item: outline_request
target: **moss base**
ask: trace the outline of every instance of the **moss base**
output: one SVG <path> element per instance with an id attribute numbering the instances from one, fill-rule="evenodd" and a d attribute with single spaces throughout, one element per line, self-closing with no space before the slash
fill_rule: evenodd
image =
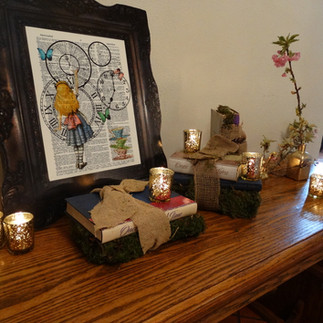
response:
<path id="1" fill-rule="evenodd" d="M 111 265 L 113 264 L 124 263 L 142 256 L 143 254 L 139 240 L 138 232 L 136 232 L 126 236 L 103 244 L 98 240 L 86 229 L 80 224 L 74 220 L 72 220 L 71 225 L 73 239 L 82 252 L 91 263 L 98 264 L 107 264 Z M 172 233 L 170 241 L 174 241 L 197 236 L 205 230 L 205 223 L 203 217 L 197 214 L 191 216 L 187 216 L 173 221 L 171 221 L 171 231 Z"/>
<path id="2" fill-rule="evenodd" d="M 221 188 L 220 192 L 219 201 L 219 209 L 213 211 L 215 211 L 227 215 L 231 216 L 233 218 L 254 218 L 256 215 L 259 207 L 261 203 L 261 197 L 259 191 L 250 191 L 238 190 L 232 187 L 227 187 L 225 188 Z M 178 193 L 183 195 L 194 200 L 195 199 L 194 192 L 194 182 L 193 177 L 188 182 L 183 185 L 182 183 L 176 182 L 173 185 L 173 190 L 177 191 Z"/>

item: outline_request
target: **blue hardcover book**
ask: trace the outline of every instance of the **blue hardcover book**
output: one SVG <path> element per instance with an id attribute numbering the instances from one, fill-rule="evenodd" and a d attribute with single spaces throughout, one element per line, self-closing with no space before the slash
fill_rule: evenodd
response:
<path id="1" fill-rule="evenodd" d="M 221 188 L 232 188 L 236 190 L 253 191 L 258 191 L 258 192 L 262 190 L 262 182 L 261 180 L 255 181 L 251 181 L 243 180 L 243 179 L 239 177 L 237 181 L 232 181 L 220 179 L 220 184 Z M 185 185 L 189 185 L 192 180 L 193 180 L 194 176 L 194 175 L 179 173 L 175 173 L 174 176 L 174 181 L 180 184 Z"/>
<path id="2" fill-rule="evenodd" d="M 262 190 L 262 180 L 252 181 L 243 180 L 242 178 L 238 178 L 237 182 L 225 180 L 220 179 L 220 182 L 221 188 L 232 188 L 236 190 L 253 191 L 258 191 L 258 192 Z"/>
<path id="3" fill-rule="evenodd" d="M 112 228 L 103 228 L 96 232 L 94 228 L 94 223 L 91 217 L 90 211 L 94 208 L 94 206 L 100 202 L 100 198 L 98 193 L 89 193 L 66 198 L 67 205 L 66 212 L 81 224 L 90 232 L 103 243 L 122 237 L 137 231 L 137 229 L 133 222 L 129 219 Z M 145 202 L 155 207 L 162 209 L 168 217 L 170 221 L 189 215 L 193 215 L 197 213 L 197 203 L 190 199 L 174 192 L 173 191 L 169 202 L 151 202 L 149 198 L 149 191 L 147 186 L 143 192 L 132 193 L 132 196 L 137 199 Z"/>

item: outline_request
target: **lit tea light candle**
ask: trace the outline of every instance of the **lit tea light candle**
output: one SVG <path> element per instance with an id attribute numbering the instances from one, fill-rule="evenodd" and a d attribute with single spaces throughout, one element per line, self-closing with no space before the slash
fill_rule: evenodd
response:
<path id="1" fill-rule="evenodd" d="M 162 167 L 157 167 L 155 168 L 151 168 L 149 174 L 149 196 L 151 201 L 156 202 L 162 202 L 169 201 L 171 196 L 171 190 L 174 172 L 170 169 Z"/>
<path id="2" fill-rule="evenodd" d="M 309 196 L 313 197 L 314 198 L 322 198 L 323 196 L 323 175 L 319 174 L 312 174 L 310 177 L 309 192 Z"/>
<path id="3" fill-rule="evenodd" d="M 241 168 L 242 173 L 241 177 L 246 180 L 259 180 L 261 172 L 262 156 L 260 153 L 252 152 L 244 152 L 242 155 L 242 170 Z"/>
<path id="4" fill-rule="evenodd" d="M 191 153 L 196 152 L 200 150 L 200 145 L 202 132 L 200 130 L 194 129 L 186 129 L 188 130 L 184 130 L 184 151 L 187 153 Z"/>
<path id="5" fill-rule="evenodd" d="M 34 241 L 34 233 L 33 220 L 34 218 L 32 214 L 27 212 L 16 212 L 5 217 L 3 222 L 6 235 L 7 242 L 7 246 L 10 253 L 16 254 L 25 253 L 33 249 Z"/>

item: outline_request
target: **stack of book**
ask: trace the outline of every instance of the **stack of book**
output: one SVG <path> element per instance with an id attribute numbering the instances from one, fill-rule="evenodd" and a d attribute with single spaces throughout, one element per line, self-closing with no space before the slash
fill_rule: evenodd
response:
<path id="1" fill-rule="evenodd" d="M 96 204 L 100 202 L 100 198 L 98 193 L 89 193 L 67 198 L 66 199 L 66 212 L 73 220 L 72 225 L 75 241 L 89 261 L 99 264 L 104 263 L 110 264 L 124 262 L 131 260 L 143 255 L 141 249 L 137 229 L 133 221 L 129 219 L 112 228 L 102 228 L 96 232 L 90 212 Z M 204 219 L 197 214 L 197 203 L 194 201 L 175 192 L 172 192 L 170 201 L 154 203 L 150 201 L 148 187 L 142 192 L 132 193 L 132 197 L 150 204 L 163 210 L 170 220 L 172 232 L 172 241 L 199 235 L 205 228 Z"/>
<path id="2" fill-rule="evenodd" d="M 96 232 L 94 228 L 94 223 L 89 212 L 94 208 L 94 206 L 100 202 L 100 198 L 98 193 L 89 193 L 72 197 L 66 199 L 67 204 L 66 208 L 66 212 L 81 224 L 101 242 L 104 243 L 123 237 L 137 231 L 135 224 L 130 219 L 112 228 L 105 228 L 101 229 Z M 164 210 L 170 221 L 197 213 L 197 203 L 190 199 L 174 192 L 173 191 L 169 202 L 151 202 L 149 198 L 149 192 L 147 187 L 143 192 L 131 193 L 133 197 L 159 208 Z"/>
<path id="3" fill-rule="evenodd" d="M 240 162 L 236 159 L 227 156 L 228 159 L 224 159 L 220 160 L 216 163 L 216 166 L 220 180 L 221 188 L 226 188 L 230 187 L 237 190 L 256 191 L 261 191 L 262 187 L 262 180 L 254 181 L 248 181 L 241 179 Z M 193 177 L 194 173 L 194 161 L 190 159 L 185 158 L 184 152 L 180 151 L 172 154 L 168 159 L 168 168 L 172 169 L 175 173 L 174 178 L 175 182 L 180 184 L 185 185 L 190 182 Z"/>
<path id="4" fill-rule="evenodd" d="M 261 201 L 260 191 L 262 190 L 262 180 L 254 181 L 248 181 L 238 178 L 237 181 L 233 181 L 220 179 L 220 191 L 218 208 L 213 210 L 214 211 L 227 215 L 233 218 L 254 218 L 257 214 Z M 194 199 L 195 198 L 194 175 L 178 173 L 174 173 L 174 187 L 176 187 L 177 191 L 186 196 L 189 196 Z"/>
<path id="5" fill-rule="evenodd" d="M 260 192 L 262 189 L 262 180 L 252 181 L 243 180 L 240 176 L 240 171 L 239 162 L 229 158 L 229 160 L 222 160 L 216 163 L 219 177 L 220 179 L 220 192 L 218 208 L 213 210 L 228 215 L 234 218 L 251 218 L 255 217 L 261 202 Z M 168 162 L 168 167 L 175 171 L 174 178 L 174 187 L 176 187 L 177 191 L 186 196 L 188 196 L 194 199 L 195 197 L 194 172 L 194 165 L 192 160 L 182 157 L 185 155 L 181 152 L 177 152 L 169 157 Z M 200 208 L 202 207 L 200 202 Z"/>

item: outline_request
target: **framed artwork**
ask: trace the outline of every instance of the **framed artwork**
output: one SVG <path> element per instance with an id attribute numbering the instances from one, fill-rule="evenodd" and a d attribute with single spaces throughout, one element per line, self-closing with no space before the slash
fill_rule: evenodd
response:
<path id="1" fill-rule="evenodd" d="M 93 0 L 14 0 L 6 1 L 0 0 L 0 124 L 1 161 L 3 170 L 2 201 L 5 214 L 20 210 L 32 212 L 35 216 L 35 227 L 43 227 L 51 223 L 64 212 L 66 197 L 89 191 L 93 188 L 115 183 L 125 178 L 143 179 L 148 177 L 149 169 L 156 166 L 165 166 L 166 162 L 160 139 L 160 125 L 161 119 L 157 87 L 152 74 L 150 63 L 150 38 L 146 12 L 140 9 L 119 5 L 106 7 Z"/>

